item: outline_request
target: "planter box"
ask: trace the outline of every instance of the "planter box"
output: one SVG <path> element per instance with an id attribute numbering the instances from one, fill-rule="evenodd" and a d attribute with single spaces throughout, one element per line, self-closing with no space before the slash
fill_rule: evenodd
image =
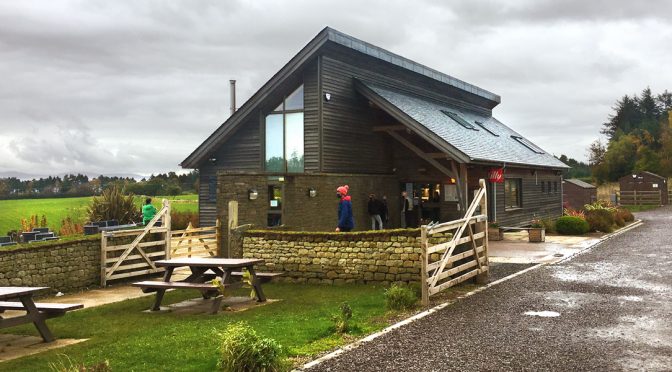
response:
<path id="1" fill-rule="evenodd" d="M 529 242 L 544 242 L 545 240 L 545 229 L 543 228 L 529 228 L 528 230 L 529 238 Z"/>
<path id="2" fill-rule="evenodd" d="M 491 241 L 499 241 L 503 240 L 503 232 L 501 228 L 489 227 L 488 228 L 488 240 Z"/>

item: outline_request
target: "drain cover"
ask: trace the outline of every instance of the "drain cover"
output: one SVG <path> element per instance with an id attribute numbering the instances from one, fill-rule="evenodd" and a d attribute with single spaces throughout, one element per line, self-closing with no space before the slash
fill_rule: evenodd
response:
<path id="1" fill-rule="evenodd" d="M 562 257 L 565 255 L 561 253 L 557 253 L 552 256 L 557 257 Z"/>

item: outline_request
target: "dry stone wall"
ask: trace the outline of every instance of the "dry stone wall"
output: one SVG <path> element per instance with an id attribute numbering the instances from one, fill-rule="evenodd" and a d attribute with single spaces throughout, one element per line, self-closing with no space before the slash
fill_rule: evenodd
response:
<path id="1" fill-rule="evenodd" d="M 346 283 L 375 283 L 388 284 L 394 282 L 419 282 L 421 263 L 420 259 L 421 249 L 420 233 L 418 229 L 390 230 L 380 232 L 344 233 L 321 233 L 269 231 L 252 230 L 246 232 L 243 241 L 243 256 L 247 258 L 261 258 L 265 260 L 265 264 L 259 267 L 259 271 L 284 272 L 282 280 L 294 282 L 323 283 L 333 284 Z M 432 238 L 431 244 L 447 241 L 450 235 Z"/>
<path id="2" fill-rule="evenodd" d="M 100 281 L 100 237 L 93 237 L 75 241 L 46 243 L 38 245 L 27 245 L 23 247 L 11 247 L 12 249 L 0 250 L 0 286 L 43 286 L 50 287 L 53 293 L 58 292 L 71 292 L 99 285 Z"/>

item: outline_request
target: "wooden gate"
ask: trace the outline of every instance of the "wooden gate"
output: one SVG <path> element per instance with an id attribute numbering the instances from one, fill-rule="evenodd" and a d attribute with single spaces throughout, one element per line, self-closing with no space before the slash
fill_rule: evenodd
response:
<path id="1" fill-rule="evenodd" d="M 164 199 L 162 208 L 144 228 L 138 229 L 111 231 L 101 231 L 101 286 L 105 287 L 108 280 L 118 279 L 160 272 L 164 269 L 155 266 L 154 261 L 167 258 L 170 247 L 170 228 L 171 224 L 170 215 L 170 202 Z M 156 226 L 160 220 L 164 222 L 160 225 Z"/>
<path id="2" fill-rule="evenodd" d="M 487 197 L 485 180 L 481 179 L 479 183 L 479 189 L 473 201 L 467 210 L 464 218 L 444 223 L 431 225 L 422 225 L 421 230 L 422 256 L 421 256 L 422 302 L 424 306 L 429 305 L 429 296 L 474 277 L 479 281 L 486 281 L 488 272 Z M 430 246 L 433 235 L 453 233 L 450 241 Z"/>

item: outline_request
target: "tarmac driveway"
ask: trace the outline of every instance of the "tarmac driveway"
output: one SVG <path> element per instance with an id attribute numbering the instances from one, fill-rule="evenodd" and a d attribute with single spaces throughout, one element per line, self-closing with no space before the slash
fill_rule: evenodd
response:
<path id="1" fill-rule="evenodd" d="M 672 207 L 667 207 L 638 214 L 644 225 L 617 236 L 570 260 L 546 266 L 516 277 L 367 343 L 360 347 L 314 367 L 311 371 L 482 371 L 517 370 L 582 371 L 629 370 L 672 371 Z"/>

